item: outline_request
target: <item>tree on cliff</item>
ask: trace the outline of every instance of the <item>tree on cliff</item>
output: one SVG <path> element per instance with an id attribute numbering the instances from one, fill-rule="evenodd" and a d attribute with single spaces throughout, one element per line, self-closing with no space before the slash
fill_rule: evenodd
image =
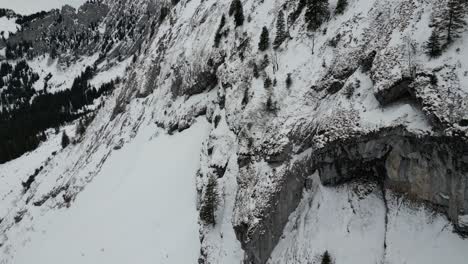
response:
<path id="1" fill-rule="evenodd" d="M 335 10 L 335 14 L 343 14 L 345 10 L 348 5 L 348 1 L 346 0 L 338 0 L 337 5 Z"/>
<path id="2" fill-rule="evenodd" d="M 235 24 L 236 27 L 241 26 L 243 25 L 244 19 L 242 2 L 239 0 L 233 0 L 231 3 L 230 7 L 229 12 L 228 11 L 229 16 L 234 16 Z"/>
<path id="3" fill-rule="evenodd" d="M 455 39 L 459 37 L 467 23 L 466 24 L 465 16 L 468 10 L 468 1 L 464 0 L 448 0 L 447 4 L 444 8 L 435 18 L 435 25 L 439 28 L 441 32 L 445 32 L 446 44 L 447 45 L 451 44 Z"/>
<path id="4" fill-rule="evenodd" d="M 269 34 L 268 29 L 264 26 L 262 30 L 262 32 L 260 36 L 260 40 L 258 46 L 259 50 L 261 51 L 265 51 L 269 46 Z"/>
<path id="5" fill-rule="evenodd" d="M 280 9 L 276 23 L 276 36 L 274 41 L 273 44 L 274 49 L 280 48 L 279 47 L 287 37 L 288 34 L 287 33 L 285 26 L 285 21 L 284 12 L 281 10 Z"/>
<path id="6" fill-rule="evenodd" d="M 64 131 L 62 135 L 61 144 L 62 148 L 65 148 L 69 145 L 70 141 L 70 140 L 67 134 L 66 135 L 66 131 Z"/>
<path id="7" fill-rule="evenodd" d="M 292 82 L 291 73 L 288 73 L 287 76 L 285 83 L 286 81 L 286 87 L 289 88 L 292 86 Z"/>
<path id="8" fill-rule="evenodd" d="M 271 87 L 272 83 L 272 81 L 270 77 L 266 77 L 266 79 L 264 81 L 264 88 L 267 89 Z"/>
<path id="9" fill-rule="evenodd" d="M 440 42 L 440 37 L 437 31 L 437 30 L 434 29 L 429 39 L 425 44 L 425 48 L 426 52 L 427 55 L 434 58 L 440 56 L 442 52 L 442 48 Z"/>
<path id="10" fill-rule="evenodd" d="M 76 126 L 76 135 L 81 136 L 86 132 L 86 128 L 82 120 L 80 120 Z"/>
<path id="11" fill-rule="evenodd" d="M 203 201 L 200 210 L 200 219 L 206 224 L 215 224 L 215 213 L 217 205 L 218 200 L 217 183 L 216 179 L 212 176 L 210 176 L 208 180 L 208 182 L 206 186 Z"/>
<path id="12" fill-rule="evenodd" d="M 321 264 L 331 264 L 332 262 L 331 263 L 331 258 L 328 251 L 327 252 L 326 250 L 322 256 Z"/>
<path id="13" fill-rule="evenodd" d="M 326 21 L 327 21 L 330 15 L 329 9 L 329 5 L 328 0 L 308 0 L 306 7 L 307 5 L 307 7 L 305 15 L 305 22 L 306 20 L 308 30 L 313 31 L 315 31 L 320 28 L 321 25 Z"/>

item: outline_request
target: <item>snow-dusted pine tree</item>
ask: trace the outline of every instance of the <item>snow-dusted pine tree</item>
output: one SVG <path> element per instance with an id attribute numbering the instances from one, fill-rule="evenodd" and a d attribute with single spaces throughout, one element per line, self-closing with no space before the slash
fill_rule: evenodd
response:
<path id="1" fill-rule="evenodd" d="M 437 30 L 434 29 L 429 39 L 425 44 L 425 46 L 426 54 L 431 57 L 437 57 L 441 55 L 442 51 L 442 49 L 440 41 L 440 37 L 437 31 Z"/>
<path id="2" fill-rule="evenodd" d="M 289 88 L 292 86 L 292 82 L 291 73 L 288 73 L 287 76 L 285 83 L 286 81 L 286 87 Z"/>
<path id="3" fill-rule="evenodd" d="M 269 34 L 268 30 L 265 26 L 262 28 L 262 32 L 260 36 L 260 40 L 258 46 L 258 47 L 260 51 L 264 51 L 269 48 Z"/>
<path id="4" fill-rule="evenodd" d="M 278 14 L 277 20 L 276 23 L 276 36 L 274 41 L 273 44 L 274 49 L 280 48 L 279 47 L 287 37 L 287 32 L 285 26 L 285 20 L 284 13 L 281 9 Z"/>
<path id="5" fill-rule="evenodd" d="M 321 264 L 331 264 L 332 262 L 331 263 L 331 258 L 329 252 L 327 251 L 325 251 L 322 257 Z"/>
<path id="6" fill-rule="evenodd" d="M 443 8 L 443 10 L 439 11 L 435 16 L 434 20 L 436 27 L 441 31 L 439 32 L 444 32 L 446 41 L 445 46 L 451 44 L 455 39 L 459 37 L 462 32 L 467 24 L 465 19 L 468 9 L 468 1 L 464 0 L 447 0 L 447 4 Z"/>
<path id="7" fill-rule="evenodd" d="M 243 9 L 242 2 L 239 0 L 233 0 L 231 3 L 229 11 L 229 16 L 234 16 L 235 23 L 236 27 L 241 26 L 243 25 L 244 19 Z"/>
<path id="8" fill-rule="evenodd" d="M 313 31 L 315 31 L 320 28 L 321 25 L 326 21 L 327 21 L 330 15 L 329 9 L 329 5 L 328 0 L 309 0 L 307 3 L 307 7 L 305 15 L 305 22 L 306 20 L 308 30 Z"/>
<path id="9" fill-rule="evenodd" d="M 217 199 L 218 194 L 217 189 L 217 183 L 216 179 L 212 176 L 210 176 L 207 183 L 203 198 L 203 201 L 200 210 L 200 219 L 206 224 L 215 224 L 215 212 L 217 204 L 218 198 Z"/>
<path id="10" fill-rule="evenodd" d="M 86 129 L 82 121 L 83 120 L 80 120 L 76 127 L 76 134 L 79 136 L 83 135 L 85 133 Z"/>
<path id="11" fill-rule="evenodd" d="M 70 141 L 68 135 L 67 136 L 66 131 L 64 131 L 62 135 L 61 144 L 62 148 L 66 148 L 69 145 Z"/>

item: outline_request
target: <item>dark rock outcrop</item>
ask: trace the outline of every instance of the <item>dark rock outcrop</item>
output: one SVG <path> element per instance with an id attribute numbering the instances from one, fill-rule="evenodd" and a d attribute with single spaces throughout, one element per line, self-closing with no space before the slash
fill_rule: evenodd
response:
<path id="1" fill-rule="evenodd" d="M 468 213 L 468 143 L 466 139 L 461 137 L 415 135 L 407 131 L 402 127 L 393 127 L 351 137 L 344 140 L 337 140 L 291 164 L 283 171 L 278 173 L 284 173 L 279 189 L 269 198 L 268 208 L 258 213 L 259 221 L 254 225 L 248 222 L 240 222 L 235 225 L 236 234 L 246 253 L 245 263 L 266 263 L 270 255 L 280 238 L 289 216 L 296 208 L 302 197 L 302 193 L 307 184 L 307 178 L 317 170 L 321 180 L 324 185 L 334 186 L 358 178 L 363 178 L 380 182 L 387 188 L 407 195 L 418 200 L 427 202 L 446 214 L 460 232 L 468 232 L 468 228 L 458 221 Z M 244 168 L 240 173 L 248 173 Z"/>
<path id="2" fill-rule="evenodd" d="M 375 134 L 367 135 L 358 139 L 334 143 L 321 150 L 317 157 L 317 165 L 322 183 L 329 185 L 334 185 L 358 177 L 364 177 L 382 180 L 387 188 L 430 203 L 444 212 L 455 225 L 462 229 L 458 222 L 459 216 L 465 215 L 468 211 L 468 190 L 467 186 L 468 174 L 468 144 L 465 138 L 428 136 L 418 137 L 398 129 L 386 129 Z"/>
<path id="3" fill-rule="evenodd" d="M 413 81 L 413 79 L 408 77 L 404 77 L 398 81 L 392 86 L 388 89 L 382 90 L 377 91 L 375 94 L 376 99 L 378 100 L 380 104 L 384 106 L 399 100 L 403 98 L 411 96 L 410 95 L 409 90 L 411 85 Z"/>
<path id="4" fill-rule="evenodd" d="M 312 160 L 309 157 L 300 162 L 296 163 L 286 170 L 284 179 L 280 185 L 280 189 L 270 198 L 269 196 L 270 204 L 269 210 L 266 210 L 260 214 L 261 220 L 258 225 L 253 228 L 248 223 L 244 222 L 234 226 L 237 237 L 246 253 L 244 263 L 265 263 L 279 240 L 283 232 L 283 227 L 287 224 L 290 214 L 294 211 L 301 200 L 307 177 L 315 171 Z"/>

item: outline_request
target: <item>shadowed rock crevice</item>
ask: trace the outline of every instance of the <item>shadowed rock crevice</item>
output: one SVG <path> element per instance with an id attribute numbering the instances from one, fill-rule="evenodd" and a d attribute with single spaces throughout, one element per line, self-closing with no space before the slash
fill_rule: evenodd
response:
<path id="1" fill-rule="evenodd" d="M 412 78 L 408 77 L 404 77 L 393 85 L 391 88 L 385 90 L 381 90 L 375 93 L 376 98 L 382 106 L 385 106 L 396 101 L 406 98 L 410 98 L 411 96 L 410 91 L 410 87 L 414 80 Z"/>

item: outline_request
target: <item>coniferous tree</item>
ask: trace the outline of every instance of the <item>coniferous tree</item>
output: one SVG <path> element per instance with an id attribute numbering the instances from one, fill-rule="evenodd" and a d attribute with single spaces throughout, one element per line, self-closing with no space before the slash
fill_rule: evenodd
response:
<path id="1" fill-rule="evenodd" d="M 320 27 L 329 17 L 328 0 L 308 0 L 306 7 L 307 5 L 307 7 L 305 15 L 305 20 L 307 23 L 308 30 L 313 31 L 315 31 L 320 28 Z"/>
<path id="2" fill-rule="evenodd" d="M 264 88 L 268 89 L 269 88 L 270 88 L 272 84 L 272 79 L 271 81 L 270 77 L 267 77 L 264 81 Z"/>
<path id="3" fill-rule="evenodd" d="M 277 49 L 283 42 L 286 39 L 287 35 L 285 24 L 284 12 L 281 10 L 280 9 L 276 23 L 276 36 L 274 41 L 273 44 L 274 49 Z"/>
<path id="4" fill-rule="evenodd" d="M 258 78 L 259 76 L 259 72 L 258 67 L 256 63 L 254 63 L 253 68 L 253 74 L 254 78 Z"/>
<path id="5" fill-rule="evenodd" d="M 15 58 L 15 55 L 12 47 L 7 43 L 6 45 L 5 54 L 6 59 L 10 60 Z"/>
<path id="6" fill-rule="evenodd" d="M 302 12 L 304 8 L 305 8 L 308 1 L 309 0 L 299 0 L 296 7 L 294 11 L 289 14 L 289 23 L 292 24 L 295 22 Z"/>
<path id="7" fill-rule="evenodd" d="M 338 0 L 337 5 L 335 10 L 335 14 L 343 14 L 345 10 L 348 5 L 348 1 L 346 0 Z"/>
<path id="8" fill-rule="evenodd" d="M 239 1 L 239 6 L 238 10 L 234 16 L 235 22 L 236 27 L 241 26 L 242 26 L 244 21 L 243 8 L 241 3 L 240 0 Z"/>
<path id="9" fill-rule="evenodd" d="M 289 88 L 292 86 L 292 82 L 291 73 L 288 73 L 287 76 L 285 83 L 286 81 L 286 87 Z"/>
<path id="10" fill-rule="evenodd" d="M 440 42 L 440 38 L 438 33 L 437 30 L 434 29 L 429 39 L 426 43 L 425 45 L 426 53 L 429 56 L 434 58 L 440 56 L 442 52 L 442 48 Z"/>
<path id="11" fill-rule="evenodd" d="M 332 262 L 331 263 L 331 258 L 328 252 L 329 251 L 325 251 L 322 257 L 321 264 L 331 264 Z"/>
<path id="12" fill-rule="evenodd" d="M 464 18 L 467 12 L 468 1 L 464 0 L 449 0 L 444 10 L 435 18 L 437 27 L 441 30 L 445 32 L 446 42 L 446 46 L 455 41 L 453 40 L 459 37 L 463 29 L 467 24 Z"/>
<path id="13" fill-rule="evenodd" d="M 466 14 L 467 10 L 467 0 L 450 0 L 447 7 L 448 9 L 448 20 L 446 24 L 447 34 L 447 43 L 450 44 L 453 40 L 455 38 L 459 37 L 462 29 L 466 26 L 466 22 L 464 18 Z"/>
<path id="14" fill-rule="evenodd" d="M 76 134 L 80 136 L 84 134 L 86 130 L 86 129 L 82 121 L 81 119 L 77 125 L 76 130 Z"/>
<path id="15" fill-rule="evenodd" d="M 233 0 L 231 3 L 230 7 L 228 12 L 229 16 L 233 16 L 236 10 L 236 5 L 238 5 L 237 0 Z"/>
<path id="16" fill-rule="evenodd" d="M 202 221 L 206 224 L 215 224 L 215 213 L 217 205 L 217 195 L 218 197 L 217 188 L 217 183 L 216 179 L 212 176 L 210 176 L 206 187 L 203 201 L 202 205 L 200 209 L 200 217 Z"/>
<path id="17" fill-rule="evenodd" d="M 276 109 L 276 104 L 273 100 L 272 96 L 270 95 L 267 99 L 266 106 L 266 110 L 270 112 L 274 112 L 278 109 Z"/>
<path id="18" fill-rule="evenodd" d="M 269 48 L 269 34 L 268 29 L 264 26 L 262 30 L 262 32 L 260 36 L 260 40 L 258 46 L 258 47 L 260 51 L 264 51 Z"/>
<path id="19" fill-rule="evenodd" d="M 62 139 L 61 142 L 62 148 L 66 148 L 69 145 L 70 141 L 70 140 L 67 134 L 66 135 L 66 131 L 64 131 L 62 135 Z"/>
<path id="20" fill-rule="evenodd" d="M 235 23 L 236 27 L 241 26 L 243 25 L 244 19 L 242 2 L 239 0 L 233 0 L 231 3 L 230 7 L 229 12 L 228 11 L 229 16 L 234 16 Z"/>
<path id="21" fill-rule="evenodd" d="M 5 109 L 0 112 L 0 163 L 16 158 L 28 151 L 35 149 L 41 141 L 46 140 L 44 131 L 50 128 L 57 127 L 57 133 L 60 133 L 58 127 L 66 122 L 70 122 L 79 118 L 88 110 L 82 108 L 87 104 L 93 103 L 94 99 L 110 92 L 114 89 L 114 84 L 112 81 L 102 85 L 99 91 L 89 85 L 89 80 L 93 75 L 93 69 L 89 68 L 76 78 L 71 88 L 53 93 L 49 93 L 46 91 L 36 91 L 31 87 L 40 77 L 29 66 L 26 61 L 22 60 L 17 62 L 14 67 L 7 63 L 0 64 L 0 79 L 4 80 L 4 84 L 8 88 L 3 90 L 0 96 L 0 103 L 4 105 L 8 105 L 12 102 L 16 102 L 16 107 Z M 62 135 L 60 136 L 66 138 L 63 140 L 64 146 L 71 141 Z M 84 127 L 88 121 L 83 120 Z"/>
<path id="22" fill-rule="evenodd" d="M 270 61 L 267 54 L 265 54 L 264 57 L 261 62 L 260 66 L 260 70 L 264 70 L 269 65 Z"/>

